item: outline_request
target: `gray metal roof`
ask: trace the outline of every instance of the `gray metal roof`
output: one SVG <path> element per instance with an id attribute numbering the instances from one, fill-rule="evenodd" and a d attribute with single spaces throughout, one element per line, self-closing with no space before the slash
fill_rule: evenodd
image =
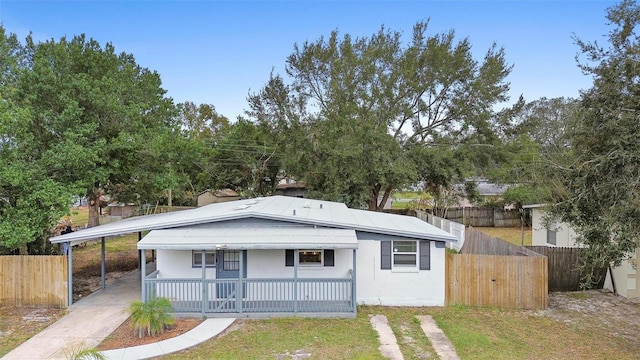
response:
<path id="1" fill-rule="evenodd" d="M 288 227 L 238 228 L 193 228 L 188 227 L 183 228 L 160 230 L 153 230 L 138 243 L 138 249 L 206 250 L 229 249 L 288 249 L 295 248 L 318 249 L 352 249 L 357 248 L 358 241 L 354 230 L 325 228 L 299 227 L 292 228 Z"/>
<path id="2" fill-rule="evenodd" d="M 52 243 L 70 242 L 74 245 L 88 240 L 150 230 L 170 229 L 203 224 L 250 218 L 273 220 L 332 228 L 353 230 L 420 239 L 442 241 L 458 241 L 454 236 L 415 217 L 352 209 L 342 203 L 282 196 L 267 197 L 212 204 L 198 208 L 168 213 L 135 217 L 51 238 Z"/>

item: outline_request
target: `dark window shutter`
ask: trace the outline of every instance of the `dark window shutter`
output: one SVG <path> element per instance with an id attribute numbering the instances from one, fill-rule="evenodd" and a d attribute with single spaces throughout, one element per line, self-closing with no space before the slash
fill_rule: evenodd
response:
<path id="1" fill-rule="evenodd" d="M 381 241 L 381 269 L 391 269 L 391 254 L 392 242 L 390 241 Z"/>
<path id="2" fill-rule="evenodd" d="M 289 249 L 285 250 L 285 266 L 294 266 L 294 250 L 290 250 Z"/>
<path id="3" fill-rule="evenodd" d="M 334 250 L 330 249 L 332 250 L 324 250 L 324 266 L 327 267 L 333 267 L 334 265 Z"/>
<path id="4" fill-rule="evenodd" d="M 419 257 L 420 261 L 419 268 L 421 270 L 430 270 L 430 241 L 422 240 L 419 245 Z"/>

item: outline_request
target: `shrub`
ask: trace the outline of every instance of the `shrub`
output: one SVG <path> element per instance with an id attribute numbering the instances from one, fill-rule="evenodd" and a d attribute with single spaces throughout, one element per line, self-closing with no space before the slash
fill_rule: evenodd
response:
<path id="1" fill-rule="evenodd" d="M 164 332 L 165 326 L 173 324 L 174 320 L 170 313 L 172 310 L 172 306 L 170 302 L 167 298 L 159 297 L 154 297 L 146 303 L 139 301 L 132 302 L 130 306 L 131 319 L 134 332 L 135 335 L 136 330 L 138 335 L 141 339 L 146 334 L 150 336 L 155 336 Z"/>

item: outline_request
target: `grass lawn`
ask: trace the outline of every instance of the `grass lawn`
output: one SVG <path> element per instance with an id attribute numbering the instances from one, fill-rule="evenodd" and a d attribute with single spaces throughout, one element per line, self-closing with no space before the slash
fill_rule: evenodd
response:
<path id="1" fill-rule="evenodd" d="M 405 359 L 413 360 L 438 358 L 421 329 L 415 315 L 431 314 L 452 342 L 461 359 L 465 360 L 488 359 L 555 359 L 559 360 L 580 359 L 637 359 L 640 347 L 637 342 L 625 340 L 610 332 L 603 332 L 595 322 L 585 322 L 580 327 L 570 322 L 557 320 L 547 316 L 542 312 L 459 306 L 440 308 L 427 307 L 407 308 L 371 306 L 359 306 L 357 319 L 317 319 L 295 318 L 251 320 L 240 320 L 237 329 L 194 348 L 170 355 L 166 359 L 286 359 L 295 354 L 310 354 L 310 359 L 383 359 L 378 349 L 379 345 L 376 334 L 369 322 L 369 314 L 383 314 L 387 316 Z"/>
<path id="2" fill-rule="evenodd" d="M 524 229 L 524 243 L 522 244 L 521 231 L 521 227 L 515 227 L 511 228 L 507 227 L 474 227 L 478 230 L 487 234 L 504 240 L 516 245 L 531 245 L 532 243 L 532 230 L 530 227 Z"/>

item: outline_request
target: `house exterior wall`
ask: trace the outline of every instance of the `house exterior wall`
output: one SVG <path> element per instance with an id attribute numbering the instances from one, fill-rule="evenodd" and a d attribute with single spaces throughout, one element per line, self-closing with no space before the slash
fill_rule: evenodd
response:
<path id="1" fill-rule="evenodd" d="M 635 254 L 631 259 L 625 261 L 618 267 L 612 269 L 612 273 L 608 273 L 605 281 L 604 288 L 613 292 L 614 288 L 611 276 L 613 275 L 613 279 L 615 280 L 615 289 L 619 295 L 628 298 L 640 298 L 640 277 L 637 270 L 637 259 L 640 259 L 640 248 L 637 248 Z"/>
<path id="2" fill-rule="evenodd" d="M 359 246 L 357 252 L 357 266 L 356 275 L 357 283 L 356 296 L 358 304 L 396 306 L 444 306 L 445 300 L 445 247 L 436 247 L 436 241 L 430 241 L 430 270 L 413 270 L 400 271 L 395 269 L 387 270 L 381 270 L 381 240 L 365 240 L 359 238 Z"/>
<path id="3" fill-rule="evenodd" d="M 604 289 L 614 291 L 614 282 L 615 284 L 615 291 L 620 295 L 627 298 L 640 298 L 640 276 L 637 269 L 637 260 L 640 259 L 640 247 L 631 256 L 629 260 L 624 261 L 619 267 L 612 268 L 612 271 L 608 272 L 604 284 Z M 547 243 L 547 229 L 544 224 L 544 219 L 545 211 L 541 208 L 532 208 L 532 245 L 555 246 Z M 575 240 L 576 236 L 575 232 L 568 224 L 562 223 L 557 223 L 556 242 L 556 247 L 573 247 L 584 246 L 581 244 L 576 244 Z"/>
<path id="4" fill-rule="evenodd" d="M 547 236 L 548 236 L 547 227 L 544 222 L 545 211 L 541 208 L 532 208 L 532 245 L 536 246 L 567 247 L 579 247 L 575 240 L 576 239 L 576 235 L 572 228 L 566 224 L 561 222 L 557 222 L 549 224 L 551 226 L 555 225 L 556 239 L 556 244 L 554 245 L 549 243 Z"/>
<path id="5" fill-rule="evenodd" d="M 358 304 L 397 306 L 443 306 L 445 299 L 445 248 L 436 246 L 434 241 L 430 241 L 430 270 L 402 269 L 381 270 L 380 258 L 381 252 L 381 240 L 376 236 L 371 236 L 371 240 L 359 240 L 359 246 L 357 250 L 356 277 L 356 295 Z M 247 250 L 247 278 L 252 279 L 272 278 L 289 279 L 294 278 L 294 268 L 285 266 L 285 250 Z M 157 250 L 157 267 L 159 279 L 198 279 L 202 277 L 202 269 L 192 267 L 191 251 Z M 336 249 L 334 255 L 334 266 L 298 266 L 298 279 L 313 278 L 349 278 L 349 271 L 353 269 L 352 249 Z M 300 285 L 298 292 L 310 300 L 314 297 L 314 290 Z M 216 279 L 215 268 L 206 268 L 207 279 Z M 208 290 L 210 297 L 215 297 L 215 287 Z M 158 294 L 162 296 L 165 290 L 158 288 Z M 195 285 L 194 292 L 199 292 L 199 285 Z M 403 239 L 390 237 L 396 240 Z"/>

